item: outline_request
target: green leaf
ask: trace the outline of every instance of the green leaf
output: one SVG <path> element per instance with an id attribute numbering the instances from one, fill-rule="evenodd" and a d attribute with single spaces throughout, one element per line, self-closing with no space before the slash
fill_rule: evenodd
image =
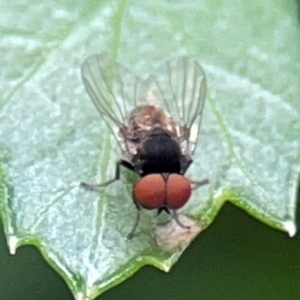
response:
<path id="1" fill-rule="evenodd" d="M 0 209 L 11 254 L 21 245 L 32 244 L 38 247 L 47 261 L 62 275 L 77 299 L 92 299 L 127 278 L 144 265 L 149 264 L 168 271 L 196 235 L 210 224 L 225 201 L 229 200 L 260 220 L 291 235 L 295 233 L 296 188 L 299 171 L 300 147 L 299 143 L 300 81 L 299 27 L 295 2 L 283 0 L 279 1 L 198 1 L 194 3 L 187 1 L 69 1 L 49 2 L 42 0 L 38 3 L 17 1 L 5 3 L 0 13 L 1 35 L 0 45 L 2 78 L 1 82 L 0 117 Z M 121 181 L 103 190 L 100 194 L 87 192 L 79 188 L 79 181 L 102 182 L 113 177 L 115 162 L 121 156 L 118 146 L 85 92 L 80 77 L 80 65 L 89 54 L 107 52 L 137 75 L 144 77 L 166 60 L 179 55 L 195 56 L 203 66 L 208 78 L 209 95 L 207 100 L 200 141 L 194 163 L 187 176 L 195 180 L 209 177 L 211 184 L 196 191 L 190 201 L 180 212 L 185 222 L 193 224 L 193 230 L 188 233 L 176 227 L 172 221 L 164 225 L 152 212 L 143 212 L 138 237 L 129 242 L 125 239 L 135 219 L 135 208 L 129 195 L 133 179 L 125 171 Z"/>

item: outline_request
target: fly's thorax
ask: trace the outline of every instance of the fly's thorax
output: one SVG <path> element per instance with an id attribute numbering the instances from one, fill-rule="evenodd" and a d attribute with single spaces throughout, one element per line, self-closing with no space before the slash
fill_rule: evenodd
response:
<path id="1" fill-rule="evenodd" d="M 139 151 L 139 158 L 141 161 L 141 168 L 143 175 L 154 173 L 180 173 L 182 156 L 181 149 L 178 143 L 171 137 L 169 133 L 161 128 L 154 128 L 142 142 Z"/>

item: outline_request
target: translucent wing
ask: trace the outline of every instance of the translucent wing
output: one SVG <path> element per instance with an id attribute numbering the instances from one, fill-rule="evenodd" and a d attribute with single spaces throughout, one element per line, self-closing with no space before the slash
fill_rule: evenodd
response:
<path id="1" fill-rule="evenodd" d="M 136 113 L 138 107 L 147 108 L 146 115 L 148 117 L 153 115 L 148 108 L 156 107 L 163 110 L 166 115 L 172 119 L 163 119 L 167 122 L 172 120 L 176 127 L 178 140 L 181 144 L 184 154 L 193 155 L 195 148 L 202 118 L 206 89 L 206 82 L 204 72 L 200 66 L 195 60 L 183 57 L 173 61 L 167 62 L 157 69 L 145 80 L 140 79 L 118 64 L 112 61 L 105 55 L 94 55 L 87 58 L 83 64 L 82 69 L 82 80 L 89 95 L 96 107 L 115 135 L 122 149 L 127 156 L 131 157 L 136 154 L 136 150 L 139 140 L 131 136 L 133 131 L 128 129 L 132 124 L 130 117 L 135 109 Z M 138 112 L 145 114 L 145 109 Z"/>
<path id="2" fill-rule="evenodd" d="M 171 116 L 177 127 L 181 145 L 184 154 L 192 156 L 194 153 L 198 138 L 201 124 L 206 94 L 206 80 L 204 71 L 196 60 L 186 57 L 182 57 L 175 60 L 167 62 L 155 71 L 149 78 L 151 87 L 148 91 L 148 99 L 154 98 L 158 106 L 164 110 L 167 114 Z"/>
<path id="3" fill-rule="evenodd" d="M 109 127 L 115 135 L 116 139 L 120 144 L 120 146 L 124 153 L 131 158 L 136 152 L 136 144 L 126 141 L 126 133 L 128 121 L 128 116 L 132 110 L 136 107 L 137 103 L 136 96 L 136 90 L 139 83 L 141 80 L 132 74 L 123 67 L 110 59 L 107 55 L 96 54 L 89 57 L 84 61 L 81 69 L 82 79 L 87 92 L 96 107 Z"/>

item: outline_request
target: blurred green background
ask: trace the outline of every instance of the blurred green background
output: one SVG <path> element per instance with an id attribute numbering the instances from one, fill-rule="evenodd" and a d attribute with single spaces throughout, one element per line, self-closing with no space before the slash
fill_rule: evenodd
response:
<path id="1" fill-rule="evenodd" d="M 300 300 L 300 243 L 299 234 L 291 240 L 286 234 L 268 227 L 250 217 L 241 210 L 230 204 L 226 204 L 214 223 L 187 249 L 177 265 L 167 274 L 150 267 L 143 268 L 130 279 L 105 293 L 97 299 L 106 300 L 119 299 L 142 300 L 154 299 L 158 300 L 165 299 L 180 300 L 184 299 L 219 300 L 229 299 L 290 300 Z M 49 267 L 35 248 L 26 246 L 18 249 L 16 256 L 9 256 L 2 229 L 1 227 L 0 254 L 0 300 L 72 300 L 73 296 L 61 278 Z"/>

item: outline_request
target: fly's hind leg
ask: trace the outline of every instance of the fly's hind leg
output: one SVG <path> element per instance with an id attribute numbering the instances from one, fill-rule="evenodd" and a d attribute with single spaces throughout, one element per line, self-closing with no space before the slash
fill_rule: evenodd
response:
<path id="1" fill-rule="evenodd" d="M 135 172 L 134 167 L 132 164 L 124 160 L 119 160 L 116 164 L 116 169 L 114 178 L 106 182 L 99 184 L 90 184 L 83 182 L 80 183 L 80 187 L 90 190 L 98 191 L 100 188 L 105 187 L 115 182 L 120 179 L 120 168 L 121 166 L 131 171 Z"/>

